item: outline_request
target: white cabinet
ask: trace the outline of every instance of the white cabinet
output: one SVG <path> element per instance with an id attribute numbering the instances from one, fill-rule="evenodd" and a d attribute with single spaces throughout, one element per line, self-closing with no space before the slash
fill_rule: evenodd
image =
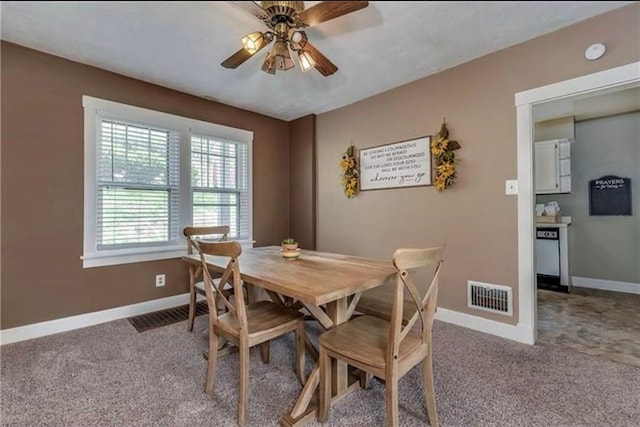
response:
<path id="1" fill-rule="evenodd" d="M 571 193 L 570 139 L 557 139 L 553 140 L 536 142 L 534 145 L 535 149 L 534 163 L 535 167 L 535 184 L 536 194 Z"/>

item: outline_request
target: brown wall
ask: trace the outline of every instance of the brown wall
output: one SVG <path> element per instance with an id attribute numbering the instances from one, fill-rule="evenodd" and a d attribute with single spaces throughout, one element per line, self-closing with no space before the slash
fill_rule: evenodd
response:
<path id="1" fill-rule="evenodd" d="M 8 43 L 2 42 L 1 50 L 2 116 L 1 214 L 2 254 L 1 325 L 3 329 L 175 295 L 188 291 L 185 268 L 179 260 L 158 261 L 107 267 L 83 269 L 80 258 L 83 248 L 83 117 L 82 94 L 187 117 L 254 131 L 253 154 L 253 229 L 256 245 L 278 244 L 289 231 L 289 175 L 281 173 L 289 168 L 289 124 L 283 121 L 220 104 Z M 166 287 L 155 288 L 154 279 L 157 273 L 166 273 Z"/>
<path id="2" fill-rule="evenodd" d="M 640 60 L 640 4 L 632 5 L 484 57 L 317 117 L 318 217 L 318 249 L 358 255 L 390 258 L 396 247 L 429 246 L 445 242 L 447 246 L 439 306 L 515 324 L 517 320 L 517 215 L 516 197 L 504 195 L 505 179 L 516 179 L 516 123 L 514 93 Z M 444 116 L 453 139 L 459 140 L 463 148 L 455 153 L 459 159 L 457 184 L 441 193 L 430 187 L 362 192 L 352 200 L 344 198 L 340 185 L 338 160 L 351 141 L 359 149 L 437 133 Z M 514 287 L 514 317 L 506 319 L 466 308 L 466 280 L 475 280 Z M 584 59 L 584 49 L 597 41 L 607 45 L 607 54 L 598 61 L 591 62 Z"/>
<path id="3" fill-rule="evenodd" d="M 315 161 L 315 131 L 316 115 L 309 115 L 291 122 L 289 127 L 290 137 L 290 191 L 291 195 L 290 206 L 290 235 L 298 241 L 301 248 L 316 249 L 316 220 Z"/>

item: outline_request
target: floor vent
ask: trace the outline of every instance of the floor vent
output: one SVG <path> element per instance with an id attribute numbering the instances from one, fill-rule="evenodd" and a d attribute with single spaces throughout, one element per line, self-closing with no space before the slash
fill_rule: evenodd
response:
<path id="1" fill-rule="evenodd" d="M 512 315 L 512 291 L 511 287 L 490 284 L 472 281 L 468 281 L 468 307 L 492 312 L 507 315 Z"/>
<path id="2" fill-rule="evenodd" d="M 139 332 L 143 332 L 182 321 L 188 320 L 189 304 L 180 306 L 128 318 L 131 325 Z M 207 301 L 201 301 L 196 304 L 196 316 L 208 313 Z"/>

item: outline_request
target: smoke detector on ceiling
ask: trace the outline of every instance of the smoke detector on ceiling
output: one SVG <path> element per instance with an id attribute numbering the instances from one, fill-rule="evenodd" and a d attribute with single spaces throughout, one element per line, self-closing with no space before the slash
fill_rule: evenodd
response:
<path id="1" fill-rule="evenodd" d="M 596 60 L 602 57 L 604 54 L 606 50 L 605 45 L 601 43 L 595 43 L 597 44 L 593 44 L 586 49 L 585 54 L 585 58 L 588 60 Z"/>

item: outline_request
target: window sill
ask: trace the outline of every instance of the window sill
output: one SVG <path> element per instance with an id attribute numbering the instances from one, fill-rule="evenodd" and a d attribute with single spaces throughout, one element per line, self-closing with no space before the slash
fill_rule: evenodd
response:
<path id="1" fill-rule="evenodd" d="M 186 255 L 186 249 L 181 246 L 179 247 L 168 247 L 152 250 L 147 249 L 143 251 L 138 250 L 113 253 L 107 253 L 89 254 L 81 256 L 83 264 L 83 268 L 90 268 L 125 264 L 179 258 Z M 255 242 L 251 240 L 239 240 L 243 248 L 251 248 Z"/>

